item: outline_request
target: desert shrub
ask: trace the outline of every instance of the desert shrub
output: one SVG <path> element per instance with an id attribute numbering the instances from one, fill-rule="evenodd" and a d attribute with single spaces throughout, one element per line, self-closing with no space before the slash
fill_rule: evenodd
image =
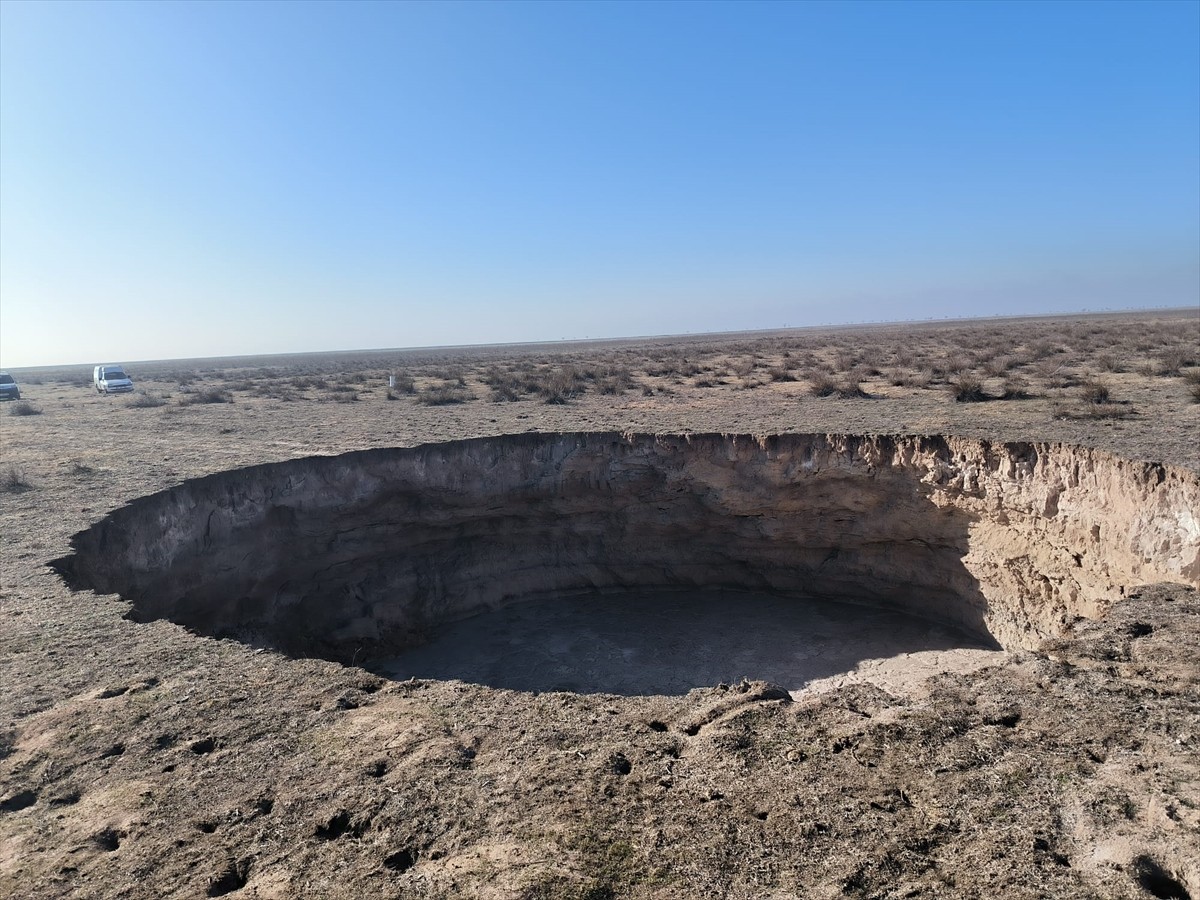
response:
<path id="1" fill-rule="evenodd" d="M 1064 367 L 1057 359 L 1045 358 L 1036 363 L 1034 367 L 1035 374 L 1048 386 L 1056 388 L 1068 387 L 1078 383 L 1076 376 Z"/>
<path id="2" fill-rule="evenodd" d="M 1200 403 L 1200 383 L 1196 383 L 1191 385 L 1190 386 L 1190 394 L 1191 402 L 1196 403 Z"/>
<path id="3" fill-rule="evenodd" d="M 985 361 L 981 364 L 981 368 L 985 375 L 989 377 L 1002 377 L 1017 365 L 1013 357 L 1005 355 L 1006 356 L 996 356 Z"/>
<path id="4" fill-rule="evenodd" d="M 548 385 L 539 392 L 544 403 L 550 405 L 557 405 L 566 404 L 575 394 L 567 390 L 565 387 L 557 385 Z"/>
<path id="5" fill-rule="evenodd" d="M 1193 353 L 1183 348 L 1175 347 L 1160 352 L 1157 362 L 1156 373 L 1163 376 L 1179 376 L 1181 368 L 1195 364 L 1196 360 Z"/>
<path id="6" fill-rule="evenodd" d="M 1054 344 L 1047 340 L 1039 340 L 1030 344 L 1028 348 L 1029 355 L 1035 360 L 1043 360 L 1058 352 Z"/>
<path id="7" fill-rule="evenodd" d="M 836 396 L 843 399 L 868 399 L 872 397 L 866 390 L 862 388 L 860 381 L 856 378 L 852 377 L 846 377 L 839 384 L 836 392 Z"/>
<path id="8" fill-rule="evenodd" d="M 1083 402 L 1097 405 L 1111 403 L 1111 389 L 1101 381 L 1089 378 L 1083 381 L 1080 386 L 1080 397 Z"/>
<path id="9" fill-rule="evenodd" d="M 546 404 L 564 404 L 574 397 L 585 392 L 587 379 L 581 371 L 572 366 L 563 366 L 542 374 L 536 385 L 536 391 Z"/>
<path id="10" fill-rule="evenodd" d="M 1098 368 L 1105 372 L 1116 373 L 1122 372 L 1126 369 L 1120 359 L 1114 353 L 1104 353 L 1095 357 L 1095 362 Z"/>
<path id="11" fill-rule="evenodd" d="M 465 389 L 466 385 L 465 374 L 461 368 L 455 367 L 437 367 L 429 370 L 429 376 L 441 380 L 444 384 L 454 387 Z"/>
<path id="12" fill-rule="evenodd" d="M 489 400 L 494 403 L 507 402 L 515 402 L 521 400 L 523 395 L 518 385 L 511 382 L 501 382 L 491 385 L 490 389 Z"/>
<path id="13" fill-rule="evenodd" d="M 700 366 L 682 356 L 665 356 L 657 362 L 651 362 L 646 368 L 646 375 L 655 378 L 664 378 L 672 376 L 690 378 L 701 372 Z"/>
<path id="14" fill-rule="evenodd" d="M 910 371 L 894 370 L 889 377 L 889 382 L 895 386 L 909 387 L 923 389 L 929 386 L 931 379 L 931 374 L 927 371 Z"/>
<path id="15" fill-rule="evenodd" d="M 876 345 L 871 345 L 863 348 L 859 354 L 857 365 L 866 367 L 868 371 L 875 375 L 879 374 L 878 367 L 886 362 L 888 354 L 883 347 Z"/>
<path id="16" fill-rule="evenodd" d="M 953 355 L 945 358 L 937 368 L 938 373 L 950 376 L 959 375 L 967 371 L 971 367 L 968 359 L 961 355 Z"/>
<path id="17" fill-rule="evenodd" d="M 352 388 L 345 389 L 335 389 L 331 388 L 326 395 L 326 399 L 335 402 L 345 403 L 358 401 L 360 397 L 357 391 Z M 341 388 L 346 386 L 335 386 Z"/>
<path id="18" fill-rule="evenodd" d="M 152 408 L 164 406 L 167 401 L 162 397 L 156 394 L 148 393 L 139 393 L 130 398 L 125 405 L 131 408 Z"/>
<path id="19" fill-rule="evenodd" d="M 982 383 L 975 377 L 968 375 L 961 375 L 949 385 L 950 391 L 956 402 L 982 402 L 990 399 L 983 389 Z"/>
<path id="20" fill-rule="evenodd" d="M 793 382 L 797 381 L 796 376 L 787 368 L 780 366 L 771 368 L 767 371 L 771 381 L 776 382 Z"/>
<path id="21" fill-rule="evenodd" d="M 407 375 L 401 374 L 394 375 L 395 384 L 394 388 L 389 389 L 394 391 L 398 394 L 416 394 L 416 387 L 413 378 Z"/>
<path id="22" fill-rule="evenodd" d="M 495 402 L 510 402 L 518 400 L 525 394 L 534 392 L 536 388 L 536 383 L 524 374 L 492 367 L 485 372 L 481 379 L 483 383 L 492 389 L 491 399 Z"/>
<path id="23" fill-rule="evenodd" d="M 210 388 L 192 391 L 181 394 L 178 404 L 186 406 L 191 405 L 233 403 L 233 397 L 228 391 L 216 388 Z"/>
<path id="24" fill-rule="evenodd" d="M 257 396 L 289 402 L 293 402 L 299 398 L 299 394 L 291 387 L 287 384 L 276 382 L 268 382 L 257 387 L 253 393 Z"/>
<path id="25" fill-rule="evenodd" d="M 1030 399 L 1033 395 L 1028 384 L 1025 380 L 1018 377 L 1009 377 L 1004 382 L 1000 399 L 1007 400 L 1013 400 Z"/>
<path id="26" fill-rule="evenodd" d="M 8 466 L 0 480 L 0 490 L 7 493 L 17 493 L 30 490 L 34 487 L 28 480 L 23 470 L 13 466 Z"/>
<path id="27" fill-rule="evenodd" d="M 22 400 L 14 402 L 9 411 L 9 415 L 18 417 L 39 415 L 42 414 L 42 410 L 31 403 L 27 401 Z"/>
<path id="28" fill-rule="evenodd" d="M 625 378 L 611 376 L 597 380 L 597 389 L 600 394 L 605 395 L 619 395 L 634 387 L 635 383 L 631 377 Z"/>
<path id="29" fill-rule="evenodd" d="M 831 373 L 822 370 L 818 370 L 808 374 L 807 379 L 809 381 L 810 391 L 814 396 L 821 397 L 830 396 L 837 392 L 838 383 Z"/>
<path id="30" fill-rule="evenodd" d="M 597 390 L 603 395 L 619 395 L 635 387 L 636 383 L 630 370 L 624 367 L 609 367 L 599 371 L 595 378 Z"/>
<path id="31" fill-rule="evenodd" d="M 857 354 L 849 350 L 842 349 L 836 352 L 833 357 L 833 364 L 835 371 L 844 372 L 853 368 L 859 363 L 859 358 Z"/>
<path id="32" fill-rule="evenodd" d="M 1079 419 L 1119 419 L 1126 418 L 1134 414 L 1133 408 L 1127 403 L 1085 403 L 1073 407 L 1062 404 L 1055 405 L 1051 414 L 1056 418 Z"/>
<path id="33" fill-rule="evenodd" d="M 417 402 L 423 405 L 431 406 L 450 405 L 466 402 L 470 397 L 469 393 L 455 382 L 449 382 L 427 388 L 417 395 Z"/>
<path id="34" fill-rule="evenodd" d="M 740 358 L 742 359 L 731 360 L 728 366 L 729 370 L 735 375 L 742 378 L 750 376 L 754 371 L 756 367 L 756 361 L 751 358 Z"/>
<path id="35" fill-rule="evenodd" d="M 868 398 L 871 396 L 861 386 L 859 379 L 852 373 L 839 378 L 834 378 L 830 373 L 824 372 L 812 373 L 808 378 L 810 385 L 810 392 L 814 395 L 820 397 L 833 396 L 842 399 Z"/>

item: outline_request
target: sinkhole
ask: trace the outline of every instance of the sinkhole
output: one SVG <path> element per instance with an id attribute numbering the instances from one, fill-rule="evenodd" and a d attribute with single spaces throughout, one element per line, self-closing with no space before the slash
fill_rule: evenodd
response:
<path id="1" fill-rule="evenodd" d="M 774 680 L 790 689 L 874 672 L 882 679 L 986 662 L 1002 651 L 1031 647 L 1080 616 L 1098 616 L 1135 583 L 1200 580 L 1200 482 L 1195 473 L 1062 444 L 992 442 L 946 436 L 527 433 L 302 459 L 217 473 L 135 500 L 73 537 L 71 554 L 50 564 L 72 588 L 122 596 L 134 621 L 171 620 L 201 635 L 234 638 L 290 654 L 365 665 L 392 677 L 458 678 L 503 688 L 634 694 L 675 693 L 740 677 Z"/>

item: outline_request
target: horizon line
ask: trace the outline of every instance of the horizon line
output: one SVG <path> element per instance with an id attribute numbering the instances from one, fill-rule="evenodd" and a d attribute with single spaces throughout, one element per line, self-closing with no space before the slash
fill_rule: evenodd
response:
<path id="1" fill-rule="evenodd" d="M 935 323 L 943 325 L 1069 318 L 1111 317 L 1132 315 L 1194 313 L 1200 318 L 1200 307 L 1200 306 L 1132 307 L 1117 310 L 1109 309 L 1009 315 L 946 317 L 832 323 L 706 332 L 682 332 L 639 335 L 574 338 L 561 338 L 556 340 L 516 341 L 492 343 L 437 344 L 396 347 L 284 351 L 258 354 L 248 353 L 188 357 L 136 359 L 120 365 L 141 365 L 166 363 L 217 362 L 222 360 L 269 359 L 285 357 L 354 354 L 410 353 L 418 351 L 456 350 L 502 348 L 569 347 L 581 345 L 620 344 L 677 339 L 693 340 L 807 331 L 882 328 Z M 6 372 L 31 372 L 76 367 L 93 367 L 97 365 L 114 365 L 118 363 L 68 362 L 4 368 Z"/>

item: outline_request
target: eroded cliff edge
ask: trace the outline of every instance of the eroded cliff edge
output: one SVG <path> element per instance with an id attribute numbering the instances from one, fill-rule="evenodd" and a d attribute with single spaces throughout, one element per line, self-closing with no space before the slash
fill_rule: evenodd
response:
<path id="1" fill-rule="evenodd" d="M 939 436 L 528 434 L 294 460 L 212 475 L 134 501 L 74 537 L 72 554 L 52 564 L 73 588 L 121 594 L 136 619 L 168 618 L 203 633 L 260 639 L 289 652 L 349 660 L 420 642 L 432 625 L 524 598 L 651 587 L 751 589 L 885 606 L 944 621 L 1010 648 L 1034 646 L 1076 617 L 1098 616 L 1130 586 L 1158 580 L 1200 584 L 1200 479 L 1191 472 L 1055 443 L 998 443 Z"/>

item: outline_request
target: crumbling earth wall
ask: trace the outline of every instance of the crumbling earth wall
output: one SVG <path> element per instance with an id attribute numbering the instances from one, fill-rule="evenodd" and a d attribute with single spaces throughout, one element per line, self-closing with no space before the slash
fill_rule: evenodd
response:
<path id="1" fill-rule="evenodd" d="M 343 660 L 420 643 L 431 626 L 524 598 L 643 588 L 740 588 L 877 605 L 943 621 L 1011 649 L 1034 646 L 1078 616 L 1097 617 L 1134 584 L 1163 580 L 1200 584 L 1200 479 L 1188 471 L 1056 443 L 999 443 L 942 436 L 554 434 L 529 433 L 295 460 L 206 476 L 137 500 L 74 536 L 72 554 L 52 564 L 72 587 L 122 595 L 136 620 L 168 618 L 200 632 L 265 641 L 288 652 Z"/>

